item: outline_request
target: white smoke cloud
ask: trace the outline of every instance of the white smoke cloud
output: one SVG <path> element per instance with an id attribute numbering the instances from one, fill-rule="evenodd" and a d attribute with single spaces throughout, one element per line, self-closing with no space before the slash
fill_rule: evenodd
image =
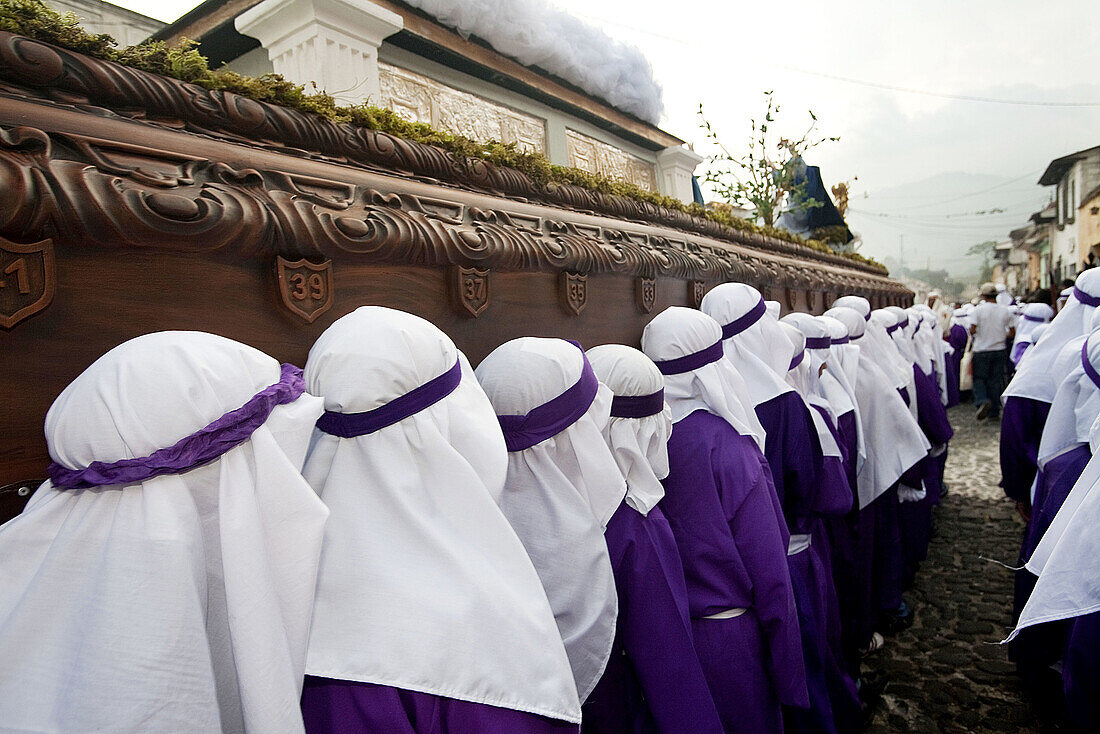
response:
<path id="1" fill-rule="evenodd" d="M 624 111 L 656 126 L 663 112 L 662 91 L 647 60 L 640 50 L 613 39 L 600 29 L 589 25 L 557 8 L 537 0 L 404 0 L 409 4 L 424 11 L 465 37 L 478 36 L 499 52 L 529 66 L 537 66 Z"/>

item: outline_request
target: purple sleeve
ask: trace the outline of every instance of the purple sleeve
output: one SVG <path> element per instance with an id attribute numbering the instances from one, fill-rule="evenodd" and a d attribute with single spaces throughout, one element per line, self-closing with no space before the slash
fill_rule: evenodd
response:
<path id="1" fill-rule="evenodd" d="M 775 500 L 761 472 L 748 490 L 722 492 L 722 496 L 743 496 L 743 501 L 728 514 L 730 530 L 736 541 L 743 566 L 751 584 L 752 606 L 765 637 L 768 653 L 766 665 L 779 701 L 785 705 L 808 706 L 805 679 L 805 669 L 795 601 L 787 561 L 787 548 L 783 541 L 783 517 L 777 513 Z M 719 474 L 719 485 L 727 481 L 737 481 L 737 477 L 727 477 Z"/>
<path id="2" fill-rule="evenodd" d="M 660 732 L 702 732 L 722 734 L 722 725 L 693 643 L 683 570 L 670 526 L 658 507 L 644 517 L 623 503 L 607 529 L 623 538 L 620 557 L 614 571 L 620 604 L 618 626 L 624 649 L 634 669 L 650 712 Z"/>
<path id="3" fill-rule="evenodd" d="M 1030 504 L 1030 492 L 1037 470 L 1037 451 L 1050 407 L 1049 403 L 1012 395 L 1006 399 L 1003 409 L 1000 439 L 1000 462 L 1002 477 L 1000 484 L 1006 496 L 1015 501 Z"/>

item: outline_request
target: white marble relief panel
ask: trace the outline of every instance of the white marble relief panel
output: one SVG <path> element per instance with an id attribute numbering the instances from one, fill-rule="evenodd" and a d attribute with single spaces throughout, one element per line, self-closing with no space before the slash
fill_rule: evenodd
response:
<path id="1" fill-rule="evenodd" d="M 648 190 L 657 191 L 656 170 L 655 164 L 633 155 L 621 149 L 567 128 L 567 140 L 570 166 L 587 171 L 626 181 Z"/>
<path id="2" fill-rule="evenodd" d="M 422 75 L 384 63 L 379 63 L 382 105 L 393 110 L 403 117 L 482 142 L 496 140 L 506 143 L 515 143 L 520 150 L 545 153 L 547 149 L 545 121 L 538 117 L 527 115 L 477 96 L 442 84 Z"/>

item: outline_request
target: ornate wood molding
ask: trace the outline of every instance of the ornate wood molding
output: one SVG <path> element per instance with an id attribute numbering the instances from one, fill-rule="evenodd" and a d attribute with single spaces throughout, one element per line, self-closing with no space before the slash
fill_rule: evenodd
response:
<path id="1" fill-rule="evenodd" d="M 794 243 L 734 229 L 675 210 L 567 185 L 539 185 L 521 172 L 482 161 L 465 161 L 440 149 L 365 129 L 94 59 L 5 32 L 0 32 L 0 92 L 12 99 L 34 98 L 102 117 L 115 117 L 162 129 L 180 130 L 213 139 L 427 181 L 567 210 L 547 219 L 570 220 L 572 212 L 594 214 L 671 230 L 667 245 L 652 237 L 636 252 L 638 272 L 702 276 L 705 280 L 739 279 L 754 256 L 713 257 L 727 243 L 768 255 L 832 266 L 829 271 L 846 271 L 855 281 L 892 293 L 907 293 L 880 269 Z M 42 188 L 54 199 L 20 209 L 18 224 L 5 215 L 5 229 L 34 229 L 26 217 L 50 218 L 50 207 L 61 198 L 83 195 L 101 203 L 109 197 L 129 197 L 119 219 L 90 211 L 78 213 L 106 230 L 92 230 L 93 235 L 124 231 L 133 223 L 141 233 L 170 222 L 171 239 L 197 250 L 219 241 L 254 242 L 237 235 L 255 234 L 262 247 L 287 248 L 276 229 L 308 225 L 310 238 L 328 238 L 354 253 L 403 247 L 392 240 L 411 230 L 417 238 L 432 238 L 435 259 L 484 263 L 485 251 L 512 241 L 512 258 L 532 257 L 525 230 L 501 223 L 492 212 L 468 212 L 462 235 L 442 236 L 437 227 L 439 213 L 403 198 L 396 200 L 327 182 L 315 187 L 279 177 L 278 172 L 235 168 L 224 163 L 178 157 L 169 171 L 132 166 L 125 155 L 104 154 L 91 143 L 69 142 L 84 153 L 68 161 L 73 166 L 93 165 L 93 172 L 65 171 L 62 184 L 39 176 L 47 160 L 56 171 L 66 167 L 51 157 L 50 137 L 40 131 L 6 131 L 5 163 L 17 157 L 24 170 L 13 173 L 17 189 L 0 193 L 8 201 Z M 628 254 L 604 253 L 589 233 L 572 231 L 568 222 L 558 230 L 544 231 L 566 259 L 595 260 L 595 272 L 630 258 Z M 440 243 L 453 237 L 464 254 L 441 256 Z M 709 239 L 714 246 L 698 249 L 694 242 L 680 252 L 678 238 Z M 126 193 L 112 192 L 113 175 L 120 176 Z M 535 256 L 550 261 L 559 259 L 553 247 Z M 0 122 L 19 122 L 0 113 Z M 312 208 L 329 211 L 295 213 Z"/>

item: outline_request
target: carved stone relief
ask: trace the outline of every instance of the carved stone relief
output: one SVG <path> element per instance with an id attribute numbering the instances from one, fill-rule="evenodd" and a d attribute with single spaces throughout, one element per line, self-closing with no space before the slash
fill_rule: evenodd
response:
<path id="1" fill-rule="evenodd" d="M 570 166 L 592 173 L 596 173 L 628 182 L 651 191 L 657 191 L 656 168 L 654 164 L 594 138 L 567 128 L 567 140 Z"/>
<path id="2" fill-rule="evenodd" d="M 428 124 L 482 142 L 493 140 L 516 144 L 520 150 L 545 153 L 547 148 L 545 120 L 519 112 L 477 96 L 440 83 L 423 75 L 379 62 L 382 105 L 388 107 L 407 119 Z"/>

